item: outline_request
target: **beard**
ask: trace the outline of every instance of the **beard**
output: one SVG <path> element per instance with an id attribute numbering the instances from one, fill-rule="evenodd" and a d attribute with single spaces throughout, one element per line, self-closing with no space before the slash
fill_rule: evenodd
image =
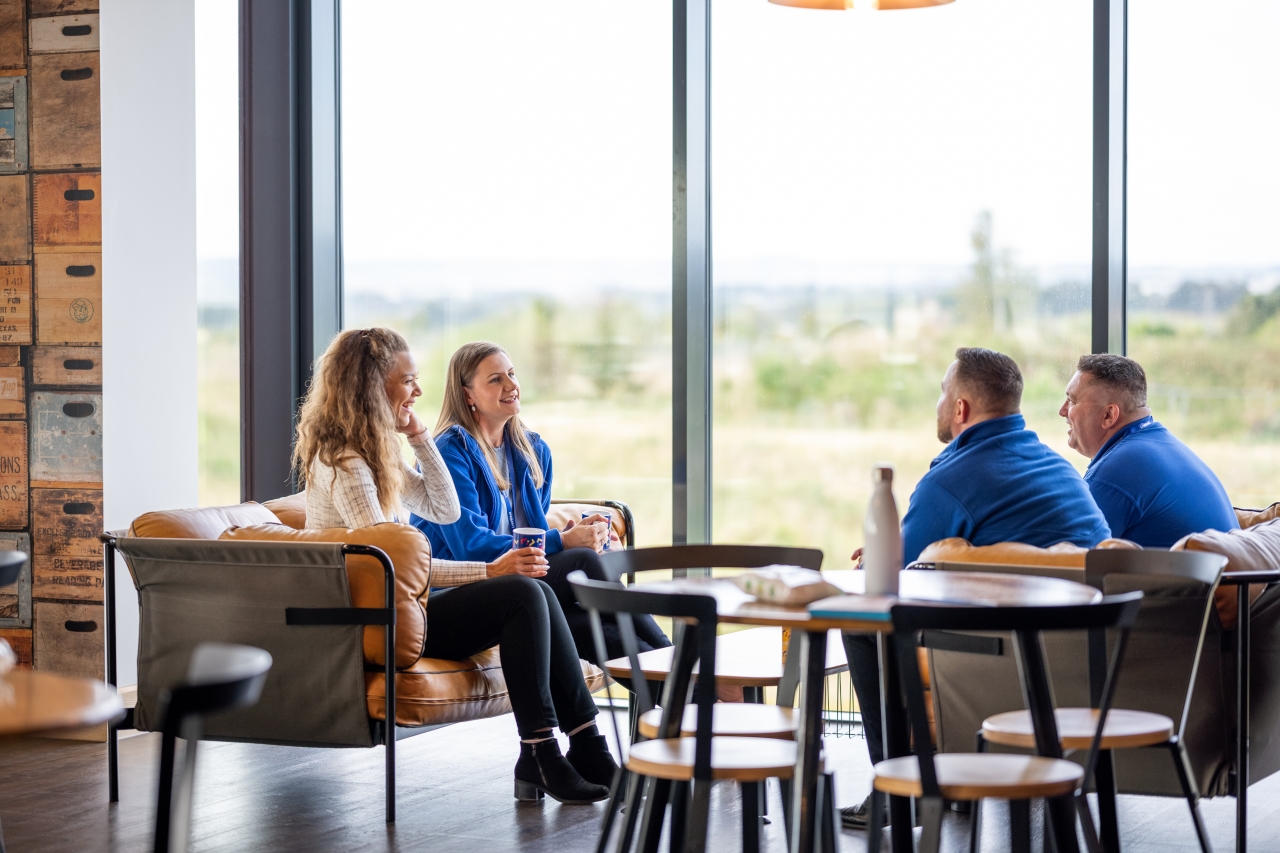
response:
<path id="1" fill-rule="evenodd" d="M 954 438 L 950 421 L 940 417 L 937 423 L 937 437 L 940 442 L 944 444 L 949 444 Z"/>

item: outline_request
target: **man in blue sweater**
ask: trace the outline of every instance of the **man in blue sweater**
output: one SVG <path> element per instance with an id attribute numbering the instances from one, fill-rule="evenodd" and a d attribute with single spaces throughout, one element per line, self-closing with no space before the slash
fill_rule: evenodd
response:
<path id="1" fill-rule="evenodd" d="M 1010 356 L 982 348 L 960 348 L 943 378 L 937 409 L 937 438 L 947 445 L 917 485 L 902 526 L 905 563 L 915 561 L 926 546 L 943 538 L 961 537 L 978 546 L 1010 541 L 1046 547 L 1063 541 L 1090 548 L 1110 536 L 1108 525 L 1081 477 L 1065 459 L 1039 441 L 1035 433 L 1027 429 L 1020 408 L 1023 380 L 1019 368 Z M 874 638 L 850 635 L 844 641 L 873 765 L 883 758 L 878 663 Z M 865 828 L 869 815 L 869 800 L 841 810 L 842 823 L 850 828 Z"/>
<path id="2" fill-rule="evenodd" d="M 1227 531 L 1238 528 L 1238 521 L 1224 487 L 1210 468 L 1154 418 L 1148 405 L 1145 371 L 1136 361 L 1119 355 L 1099 354 L 1082 356 L 1066 389 L 1066 399 L 1059 413 L 1067 420 L 1069 445 L 1091 460 L 1084 479 L 1115 537 L 1128 539 L 1146 548 L 1169 548 L 1187 534 L 1211 530 Z"/>

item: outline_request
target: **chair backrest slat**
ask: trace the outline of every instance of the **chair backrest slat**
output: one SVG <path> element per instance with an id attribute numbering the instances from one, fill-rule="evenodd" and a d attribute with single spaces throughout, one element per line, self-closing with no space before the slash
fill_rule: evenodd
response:
<path id="1" fill-rule="evenodd" d="M 749 569 L 775 565 L 793 565 L 817 571 L 821 569 L 823 554 L 822 550 L 796 547 L 716 544 L 712 545 L 683 545 L 611 551 L 601 555 L 601 561 L 610 580 L 618 580 L 630 573 L 665 570 L 683 570 L 720 567 Z"/>

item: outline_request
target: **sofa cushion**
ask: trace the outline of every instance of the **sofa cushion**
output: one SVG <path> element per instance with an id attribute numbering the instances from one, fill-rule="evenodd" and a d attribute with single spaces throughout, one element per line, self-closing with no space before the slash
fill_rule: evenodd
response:
<path id="1" fill-rule="evenodd" d="M 962 538 L 954 537 L 935 542 L 925 548 L 919 557 L 918 562 L 957 562 L 1018 565 L 1050 566 L 1064 568 L 1084 568 L 1086 549 L 1069 543 L 1061 543 L 1045 548 L 1014 542 L 1006 542 L 988 546 L 975 546 Z M 1137 544 L 1121 539 L 1107 539 L 1097 545 L 1098 549 L 1139 549 Z"/>
<path id="2" fill-rule="evenodd" d="M 262 505 L 254 502 L 248 502 L 238 505 L 150 512 L 135 518 L 127 535 L 148 538 L 217 539 L 229 527 L 271 524 L 279 524 L 278 518 Z"/>
<path id="3" fill-rule="evenodd" d="M 1248 528 L 1269 521 L 1280 518 L 1280 502 L 1276 502 L 1265 509 L 1258 510 L 1234 508 L 1235 513 L 1241 528 Z"/>
<path id="4" fill-rule="evenodd" d="M 405 726 L 437 725 L 495 716 L 512 711 L 501 666 L 499 649 L 495 646 L 462 662 L 427 658 L 421 658 L 412 666 L 396 674 L 396 723 Z M 385 720 L 385 673 L 368 671 L 365 675 L 368 713 L 371 718 Z M 589 662 L 581 661 L 583 676 L 592 693 L 604 687 L 603 673 Z"/>
<path id="5" fill-rule="evenodd" d="M 306 493 L 302 492 L 295 495 L 274 499 L 266 502 L 263 506 L 273 513 L 280 522 L 295 529 L 304 529 L 306 525 Z"/>
<path id="6" fill-rule="evenodd" d="M 378 547 L 389 556 L 395 569 L 396 585 L 396 667 L 402 669 L 412 666 L 421 656 L 427 631 L 425 599 L 430 579 L 430 547 L 427 539 L 414 527 L 396 523 L 387 523 L 359 529 L 336 528 L 309 530 L 296 530 L 277 522 L 228 529 L 220 538 L 236 541 L 254 540 L 358 544 Z M 384 606 L 384 572 L 380 563 L 373 557 L 352 555 L 347 560 L 349 582 L 353 607 L 378 608 Z M 380 666 L 384 663 L 384 628 L 368 625 L 364 630 L 363 650 L 366 661 Z"/>
<path id="7" fill-rule="evenodd" d="M 1224 571 L 1260 571 L 1280 568 L 1280 518 L 1260 523 L 1244 529 L 1225 532 L 1212 530 L 1187 536 L 1175 544 L 1171 550 L 1195 550 L 1221 554 L 1229 559 Z M 1235 625 L 1237 613 L 1237 586 L 1220 586 L 1215 596 L 1215 605 L 1223 627 L 1229 629 Z M 1250 603 L 1254 602 L 1261 594 L 1266 585 L 1256 584 L 1249 587 Z"/>
<path id="8" fill-rule="evenodd" d="M 576 522 L 580 521 L 583 513 L 608 513 L 611 517 L 611 525 L 614 532 L 621 541 L 625 543 L 627 531 L 626 522 L 621 513 L 608 507 L 586 503 L 553 503 L 546 514 L 548 524 L 550 528 L 563 530 L 570 520 Z"/>

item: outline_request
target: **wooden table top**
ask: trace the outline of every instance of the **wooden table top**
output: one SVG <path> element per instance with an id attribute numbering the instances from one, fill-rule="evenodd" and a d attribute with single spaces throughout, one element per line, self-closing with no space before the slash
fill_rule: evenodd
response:
<path id="1" fill-rule="evenodd" d="M 115 689 L 100 681 L 27 670 L 14 670 L 0 678 L 0 736 L 37 733 L 85 727 L 119 719 L 124 713 L 121 698 Z"/>
<path id="2" fill-rule="evenodd" d="M 1090 604 L 1101 598 L 1101 593 L 1093 587 L 1067 580 L 1026 575 L 913 570 L 900 573 L 900 600 L 943 601 L 993 606 L 1041 606 Z M 888 621 L 812 616 L 805 607 L 790 607 L 758 601 L 727 579 L 690 578 L 642 585 L 645 591 L 659 592 L 663 591 L 709 595 L 717 600 L 718 619 L 726 623 L 778 626 L 807 631 L 840 630 L 861 633 L 878 633 L 892 631 Z M 862 595 L 864 588 L 865 573 L 856 569 L 822 572 L 825 579 L 848 594 Z"/>
<path id="3" fill-rule="evenodd" d="M 777 687 L 783 672 L 782 647 L 782 629 L 778 627 L 763 627 L 724 634 L 718 637 L 716 655 L 717 682 L 725 685 L 748 687 Z M 657 681 L 664 679 L 670 670 L 674 649 L 670 647 L 641 653 L 639 659 L 642 670 L 650 680 Z M 841 671 L 847 666 L 843 645 L 835 635 L 827 644 L 826 666 L 828 674 Z M 631 678 L 630 664 L 625 657 L 607 662 L 607 668 L 613 678 Z"/>

